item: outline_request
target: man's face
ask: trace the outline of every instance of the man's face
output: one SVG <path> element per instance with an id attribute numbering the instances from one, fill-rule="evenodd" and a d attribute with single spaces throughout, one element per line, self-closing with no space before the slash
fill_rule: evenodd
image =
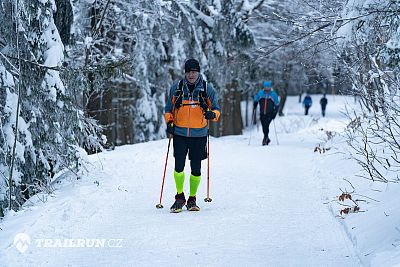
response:
<path id="1" fill-rule="evenodd" d="M 199 72 L 195 71 L 190 71 L 185 73 L 186 79 L 190 82 L 188 83 L 194 84 L 197 79 L 199 76 Z"/>
<path id="2" fill-rule="evenodd" d="M 270 92 L 271 90 L 271 88 L 269 87 L 264 87 L 264 89 L 266 92 Z"/>

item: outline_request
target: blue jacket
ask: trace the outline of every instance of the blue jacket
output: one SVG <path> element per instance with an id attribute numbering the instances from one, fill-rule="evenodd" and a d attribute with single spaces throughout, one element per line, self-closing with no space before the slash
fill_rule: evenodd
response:
<path id="1" fill-rule="evenodd" d="M 312 105 L 312 101 L 311 96 L 307 95 L 306 95 L 303 101 L 303 105 L 306 106 L 311 107 Z"/>
<path id="2" fill-rule="evenodd" d="M 254 106 L 256 106 L 259 102 L 260 104 L 260 114 L 266 114 L 270 113 L 277 112 L 279 105 L 280 100 L 276 92 L 272 89 L 271 90 L 271 91 L 267 93 L 267 91 L 263 89 L 262 89 L 255 95 L 254 100 Z"/>
<path id="3" fill-rule="evenodd" d="M 201 73 L 195 83 L 195 87 L 192 95 L 190 95 L 186 78 L 183 79 L 183 95 L 182 102 L 184 105 L 177 109 L 174 107 L 175 99 L 175 94 L 179 85 L 179 81 L 176 82 L 171 86 L 168 98 L 166 102 L 165 110 L 165 114 L 164 114 L 166 122 L 173 121 L 175 125 L 174 134 L 189 137 L 203 137 L 208 135 L 208 123 L 204 116 L 204 112 L 199 105 L 199 94 L 204 90 L 203 83 L 203 78 Z M 207 92 L 207 104 L 210 110 L 211 110 L 216 114 L 216 118 L 211 121 L 217 121 L 220 115 L 221 110 L 219 106 L 217 97 L 215 91 L 211 85 L 207 82 L 206 94 Z"/>

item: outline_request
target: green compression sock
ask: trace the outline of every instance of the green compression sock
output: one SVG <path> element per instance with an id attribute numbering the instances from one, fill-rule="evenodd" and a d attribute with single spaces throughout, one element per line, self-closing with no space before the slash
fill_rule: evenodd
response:
<path id="1" fill-rule="evenodd" d="M 184 182 L 185 176 L 183 171 L 181 172 L 176 172 L 174 169 L 174 176 L 177 192 L 179 194 L 183 192 Z"/>
<path id="2" fill-rule="evenodd" d="M 200 183 L 201 177 L 202 176 L 195 176 L 191 174 L 190 177 L 190 196 L 196 196 L 197 190 Z"/>

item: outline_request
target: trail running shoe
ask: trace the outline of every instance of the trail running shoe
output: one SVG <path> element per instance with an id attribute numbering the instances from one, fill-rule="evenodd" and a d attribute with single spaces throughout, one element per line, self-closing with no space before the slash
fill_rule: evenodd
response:
<path id="1" fill-rule="evenodd" d="M 180 193 L 182 194 L 176 194 L 175 197 L 175 201 L 173 205 L 171 206 L 170 211 L 172 213 L 177 213 L 181 212 L 184 205 L 185 205 L 186 201 L 184 194 L 185 193 Z"/>
<path id="2" fill-rule="evenodd" d="M 263 146 L 268 145 L 269 145 L 269 144 L 271 141 L 268 137 L 263 139 L 262 144 Z"/>
<path id="3" fill-rule="evenodd" d="M 187 210 L 192 211 L 199 211 L 200 209 L 196 204 L 196 197 L 194 196 L 195 197 L 190 196 L 188 199 L 187 204 L 186 203 Z"/>

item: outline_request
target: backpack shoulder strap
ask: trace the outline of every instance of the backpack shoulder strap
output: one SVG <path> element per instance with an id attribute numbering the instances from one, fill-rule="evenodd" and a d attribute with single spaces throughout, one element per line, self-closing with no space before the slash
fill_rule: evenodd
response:
<path id="1" fill-rule="evenodd" d="M 175 96 L 177 97 L 182 95 L 183 93 L 183 80 L 180 80 L 178 84 L 177 91 L 176 89 Z"/>
<path id="2" fill-rule="evenodd" d="M 199 90 L 199 94 L 198 98 L 199 100 L 200 106 L 203 110 L 205 113 L 211 106 L 211 105 L 207 92 L 207 82 L 203 80 L 203 86 L 202 90 Z"/>
<path id="3" fill-rule="evenodd" d="M 203 81 L 203 89 L 199 93 L 201 96 L 202 97 L 205 99 L 208 98 L 207 89 L 207 83 L 204 79 Z"/>
<path id="4" fill-rule="evenodd" d="M 175 106 L 175 104 L 176 100 L 183 97 L 183 80 L 180 80 L 176 89 L 173 96 L 172 97 L 172 105 Z"/>
<path id="5" fill-rule="evenodd" d="M 183 89 L 184 85 L 184 81 L 182 80 L 180 80 L 178 84 L 178 86 L 176 90 L 174 95 L 176 98 L 183 97 L 188 97 L 183 94 L 185 93 Z"/>

